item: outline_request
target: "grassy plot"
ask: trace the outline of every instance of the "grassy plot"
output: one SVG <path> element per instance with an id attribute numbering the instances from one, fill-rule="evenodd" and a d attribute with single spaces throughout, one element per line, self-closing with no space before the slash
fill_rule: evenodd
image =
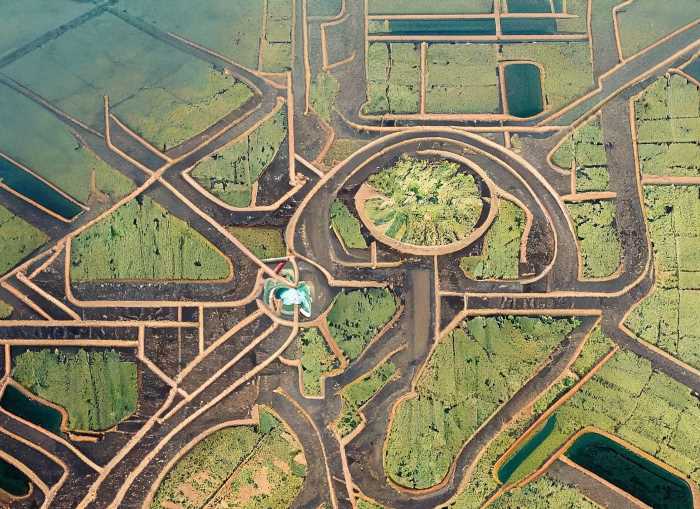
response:
<path id="1" fill-rule="evenodd" d="M 561 482 L 546 475 L 544 475 L 522 487 L 509 492 L 500 497 L 490 506 L 494 509 L 518 509 L 522 508 L 535 509 L 566 508 L 585 509 L 600 509 L 599 505 L 586 498 L 576 487 Z"/>
<path id="2" fill-rule="evenodd" d="M 340 366 L 339 361 L 331 350 L 321 332 L 316 328 L 306 329 L 306 330 L 297 337 L 298 351 L 299 349 L 302 368 L 302 379 L 304 394 L 308 396 L 321 396 L 321 385 L 322 375 L 327 374 Z"/>
<path id="3" fill-rule="evenodd" d="M 466 440 L 504 403 L 513 396 L 566 337 L 579 323 L 573 319 L 561 319 L 499 316 L 501 317 L 478 317 L 467 320 L 440 341 L 430 358 L 416 385 L 417 397 L 404 401 L 397 407 L 388 438 L 384 462 L 386 472 L 394 482 L 407 487 L 421 489 L 433 486 L 443 479 Z"/>
<path id="4" fill-rule="evenodd" d="M 69 418 L 68 427 L 73 430 L 105 430 L 115 425 L 135 411 L 138 398 L 137 371 L 136 363 L 122 360 L 120 354 L 113 350 L 88 352 L 81 349 L 74 353 L 67 353 L 57 350 L 44 349 L 37 351 L 27 351 L 14 358 L 13 378 L 36 395 L 60 406 L 66 409 Z"/>
<path id="5" fill-rule="evenodd" d="M 580 252 L 583 262 L 583 276 L 587 278 L 595 278 L 611 276 L 620 267 L 621 261 L 622 249 L 615 221 L 616 210 L 614 201 L 590 201 L 592 202 L 569 203 L 567 207 L 574 223 Z"/>
<path id="6" fill-rule="evenodd" d="M 157 146 L 172 147 L 201 132 L 246 102 L 253 94 L 248 87 L 205 62 L 178 50 L 128 24 L 110 13 L 103 13 L 54 39 L 4 68 L 4 72 L 47 99 L 63 110 L 100 130 L 103 123 L 103 96 L 108 95 L 114 112 L 133 129 Z M 52 76 L 51 80 L 44 79 L 48 75 Z"/>
<path id="7" fill-rule="evenodd" d="M 305 460 L 300 445 L 281 422 L 268 412 L 261 412 L 259 425 L 226 428 L 212 434 L 200 442 L 174 465 L 160 484 L 151 506 L 152 509 L 168 509 L 174 507 L 185 509 L 198 509 L 209 503 L 213 507 L 243 508 L 248 509 L 268 507 L 288 507 L 301 489 L 305 475 Z"/>
<path id="8" fill-rule="evenodd" d="M 355 360 L 376 335 L 391 319 L 396 313 L 399 303 L 398 299 L 389 290 L 372 288 L 347 292 L 343 291 L 336 298 L 327 319 L 329 328 L 334 339 L 350 361 Z"/>
<path id="9" fill-rule="evenodd" d="M 408 43 L 380 43 L 370 43 L 367 56 L 367 102 L 363 107 L 363 113 L 371 115 L 379 115 L 387 113 L 394 113 L 401 114 L 418 112 L 420 95 L 420 53 L 418 44 Z"/>
<path id="10" fill-rule="evenodd" d="M 387 361 L 382 364 L 360 379 L 352 383 L 341 390 L 342 404 L 340 416 L 336 424 L 338 430 L 341 436 L 347 436 L 361 424 L 361 418 L 359 414 L 359 409 L 378 393 L 383 387 L 397 375 L 397 370 L 395 365 L 391 361 Z"/>
<path id="11" fill-rule="evenodd" d="M 270 117 L 262 123 L 249 135 L 222 149 L 196 165 L 191 172 L 192 177 L 209 192 L 226 203 L 236 207 L 245 207 L 250 206 L 252 199 L 252 186 L 275 159 L 287 134 L 287 118 L 285 109 L 280 109 L 276 114 Z"/>
<path id="12" fill-rule="evenodd" d="M 644 191 L 648 225 L 653 247 L 656 281 L 655 289 L 629 315 L 626 324 L 638 337 L 657 346 L 696 368 L 700 368 L 700 353 L 697 346 L 700 341 L 700 325 L 696 311 L 700 303 L 700 233 L 697 227 L 700 217 L 700 188 L 696 186 L 647 186 Z"/>
<path id="13" fill-rule="evenodd" d="M 484 204 L 477 181 L 472 174 L 464 172 L 458 163 L 445 160 L 431 161 L 404 156 L 392 166 L 370 176 L 367 183 L 383 196 L 368 199 L 365 203 L 367 216 L 378 227 L 384 229 L 384 234 L 403 243 L 425 246 L 445 245 L 468 238 L 479 220 Z"/>
<path id="14" fill-rule="evenodd" d="M 20 217 L 15 215 L 9 210 L 0 205 L 0 238 L 3 248 L 0 257 L 0 275 L 7 272 L 41 246 L 48 240 L 48 236 L 41 231 L 25 221 Z"/>
<path id="15" fill-rule="evenodd" d="M 218 280 L 227 278 L 230 274 L 230 266 L 223 254 L 214 247 L 208 240 L 182 220 L 174 216 L 146 196 L 139 196 L 73 239 L 71 255 L 71 281 L 78 282 L 117 280 Z"/>
<path id="16" fill-rule="evenodd" d="M 365 239 L 361 232 L 361 224 L 359 220 L 348 208 L 341 200 L 337 199 L 331 204 L 330 216 L 331 227 L 338 238 L 346 248 L 353 249 L 365 249 L 368 247 Z"/>
<path id="17" fill-rule="evenodd" d="M 1 300 L 0 301 L 0 319 L 4 319 L 9 318 L 13 311 L 13 307 L 7 303 Z"/>
<path id="18" fill-rule="evenodd" d="M 287 256 L 286 247 L 281 230 L 273 227 L 248 227 L 232 226 L 227 229 L 261 260 Z"/>
<path id="19" fill-rule="evenodd" d="M 331 124 L 331 118 L 335 103 L 340 87 L 338 81 L 329 73 L 322 71 L 321 70 L 312 84 L 310 92 L 310 99 L 311 105 L 316 113 L 327 123 Z"/>
<path id="20" fill-rule="evenodd" d="M 498 62 L 498 46 L 490 44 L 435 44 L 428 45 L 427 57 L 426 111 L 432 113 L 501 113 L 497 72 Z"/>
<path id="21" fill-rule="evenodd" d="M 636 0 L 620 10 L 618 15 L 620 35 L 623 56 L 627 58 L 649 46 L 665 36 L 686 25 L 700 17 L 700 4 L 695 0 L 677 0 L 672 3 L 660 3 L 654 0 Z"/>
<path id="22" fill-rule="evenodd" d="M 53 114 L 29 98 L 0 83 L 0 117 L 13 119 L 12 128 L 0 129 L 0 150 L 26 166 L 80 202 L 87 203 L 91 197 L 98 198 L 101 194 L 114 201 L 128 193 L 133 185 L 131 181 L 98 158 L 93 152 L 81 144 L 71 130 Z M 91 178 L 94 174 L 95 189 L 91 189 Z"/>
<path id="23" fill-rule="evenodd" d="M 292 0 L 264 0 L 267 2 L 266 17 L 264 25 L 265 29 L 260 45 L 260 70 L 267 72 L 282 72 L 291 68 L 292 57 L 291 53 L 292 43 Z"/>
<path id="24" fill-rule="evenodd" d="M 607 162 L 607 156 L 604 145 L 603 132 L 599 116 L 596 117 L 579 127 L 570 134 L 552 155 L 552 162 L 557 166 L 565 170 L 569 170 L 573 168 L 576 173 L 576 192 L 585 192 L 607 191 L 609 187 L 609 176 Z"/>
<path id="25" fill-rule="evenodd" d="M 368 141 L 350 138 L 336 138 L 323 159 L 323 163 L 325 167 L 330 168 L 343 161 L 355 152 L 366 145 Z"/>
<path id="26" fill-rule="evenodd" d="M 519 275 L 520 247 L 526 223 L 525 212 L 518 206 L 512 202 L 501 199 L 499 213 L 486 234 L 481 255 L 461 257 L 460 262 L 460 267 L 467 277 L 474 279 L 517 279 Z"/>
<path id="27" fill-rule="evenodd" d="M 556 20 L 557 33 L 587 33 L 588 29 L 588 0 L 567 0 L 566 4 L 567 12 L 577 16 L 576 18 L 565 18 Z M 618 0 L 599 0 L 591 3 L 592 7 L 591 19 L 595 20 L 597 10 L 610 21 L 611 18 L 613 5 L 617 5 Z M 605 4 L 611 1 L 616 2 L 612 5 L 608 6 Z"/>
<path id="28" fill-rule="evenodd" d="M 340 13 L 342 5 L 342 0 L 309 0 L 308 8 L 310 16 L 318 16 L 331 17 L 336 16 Z"/>
<path id="29" fill-rule="evenodd" d="M 700 176 L 700 89 L 679 75 L 668 75 L 661 78 L 648 88 L 635 104 L 639 155 L 642 173 L 649 175 L 676 176 Z"/>
<path id="30" fill-rule="evenodd" d="M 429 0 L 369 0 L 369 14 L 470 14 L 489 13 L 493 11 L 493 0 L 441 0 L 437 2 Z"/>

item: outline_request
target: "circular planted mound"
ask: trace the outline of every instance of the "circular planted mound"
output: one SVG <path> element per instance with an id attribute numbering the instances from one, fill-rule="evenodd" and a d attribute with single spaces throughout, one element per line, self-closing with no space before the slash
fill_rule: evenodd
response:
<path id="1" fill-rule="evenodd" d="M 380 240 L 395 247 L 398 243 L 407 248 L 401 250 L 421 252 L 450 246 L 458 248 L 471 241 L 477 225 L 486 204 L 481 192 L 479 183 L 473 174 L 465 171 L 459 163 L 446 160 L 431 161 L 404 156 L 391 167 L 374 174 L 362 185 L 355 198 L 358 212 L 372 234 Z"/>

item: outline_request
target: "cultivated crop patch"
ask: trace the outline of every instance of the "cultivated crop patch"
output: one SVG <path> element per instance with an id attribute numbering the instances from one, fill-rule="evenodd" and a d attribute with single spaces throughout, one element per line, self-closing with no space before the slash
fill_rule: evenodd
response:
<path id="1" fill-rule="evenodd" d="M 297 348 L 299 352 L 301 362 L 303 391 L 306 396 L 322 396 L 322 376 L 329 373 L 338 368 L 340 364 L 338 360 L 331 350 L 321 332 L 316 328 L 311 328 L 298 335 L 297 340 Z"/>
<path id="2" fill-rule="evenodd" d="M 0 257 L 0 274 L 6 273 L 33 252 L 41 246 L 48 240 L 48 236 L 18 216 L 14 215 L 10 210 L 0 206 L 0 237 L 3 241 L 3 248 Z"/>
<path id="3" fill-rule="evenodd" d="M 576 192 L 586 192 L 607 191 L 609 187 L 609 176 L 607 164 L 607 156 L 603 141 L 603 132 L 599 117 L 597 116 L 572 132 L 552 155 L 552 162 L 557 166 L 565 170 L 570 170 L 576 173 Z"/>
<path id="4" fill-rule="evenodd" d="M 283 257 L 287 254 L 286 247 L 281 231 L 277 228 L 260 226 L 250 227 L 233 226 L 228 228 L 231 233 L 259 258 L 262 260 Z"/>
<path id="5" fill-rule="evenodd" d="M 330 217 L 331 227 L 338 238 L 346 248 L 353 249 L 367 249 L 367 243 L 361 231 L 361 224 L 359 220 L 340 199 L 335 199 L 331 206 Z"/>
<path id="6" fill-rule="evenodd" d="M 622 248 L 615 221 L 616 210 L 614 201 L 592 201 L 566 204 L 574 223 L 580 252 L 583 263 L 583 276 L 587 278 L 607 277 L 615 273 L 621 265 Z"/>
<path id="7" fill-rule="evenodd" d="M 408 43 L 390 43 L 376 42 L 369 45 L 367 57 L 367 102 L 363 107 L 363 113 L 371 115 L 379 115 L 387 113 L 396 113 L 400 114 L 417 113 L 419 109 L 420 85 L 420 52 L 418 44 Z"/>

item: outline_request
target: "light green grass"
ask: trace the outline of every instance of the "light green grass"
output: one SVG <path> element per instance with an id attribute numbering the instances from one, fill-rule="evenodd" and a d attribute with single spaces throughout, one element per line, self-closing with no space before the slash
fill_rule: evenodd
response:
<path id="1" fill-rule="evenodd" d="M 266 28 L 260 47 L 261 56 L 260 63 L 260 70 L 267 72 L 282 72 L 291 68 L 292 59 L 291 50 L 291 42 L 292 0 L 268 0 Z"/>
<path id="2" fill-rule="evenodd" d="M 467 320 L 438 343 L 416 385 L 417 397 L 403 402 L 398 407 L 388 436 L 384 461 L 385 471 L 394 482 L 406 487 L 422 489 L 436 485 L 443 479 L 466 440 L 505 402 L 513 396 L 579 323 L 573 319 L 561 319 L 499 316 L 486 318 L 480 317 Z"/>
<path id="3" fill-rule="evenodd" d="M 565 484 L 546 475 L 543 475 L 537 479 L 500 497 L 490 506 L 494 509 L 520 509 L 524 508 L 535 509 L 569 508 L 574 509 L 601 509 L 599 505 L 584 496 L 578 489 L 571 485 Z"/>
<path id="4" fill-rule="evenodd" d="M 357 507 L 359 509 L 385 509 L 385 507 L 374 503 L 368 500 L 362 498 L 358 498 L 356 499 Z"/>
<path id="5" fill-rule="evenodd" d="M 481 255 L 462 257 L 460 261 L 460 267 L 467 277 L 475 279 L 517 279 L 519 275 L 520 245 L 526 223 L 525 213 L 518 205 L 506 200 L 501 200 L 498 215 L 489 229 L 485 237 Z"/>
<path id="6" fill-rule="evenodd" d="M 336 16 L 341 12 L 342 0 L 309 0 L 308 8 L 310 16 L 322 16 L 329 17 Z"/>
<path id="7" fill-rule="evenodd" d="M 174 216 L 146 196 L 142 196 L 120 207 L 114 212 L 79 235 L 72 241 L 71 262 L 71 282 L 130 280 L 219 280 L 229 277 L 230 268 L 224 256 L 208 240 L 182 220 Z"/>
<path id="8" fill-rule="evenodd" d="M 316 112 L 326 123 L 330 124 L 333 110 L 335 106 L 335 102 L 340 88 L 338 81 L 329 73 L 321 71 L 312 84 L 310 92 L 310 97 L 311 105 Z"/>
<path id="9" fill-rule="evenodd" d="M 248 136 L 222 149 L 208 158 L 198 163 L 191 172 L 192 177 L 203 187 L 214 195 L 228 204 L 237 207 L 245 207 L 250 206 L 252 199 L 252 186 L 274 160 L 287 134 L 287 122 L 286 111 L 283 107 L 277 113 L 266 120 L 261 124 Z"/>
<path id="10" fill-rule="evenodd" d="M 13 307 L 7 303 L 1 300 L 0 301 L 0 319 L 4 319 L 9 318 L 13 311 Z"/>
<path id="11" fill-rule="evenodd" d="M 331 227 L 339 239 L 347 249 L 367 249 L 367 243 L 361 232 L 361 224 L 359 220 L 348 208 L 341 200 L 337 199 L 331 204 L 330 217 Z"/>
<path id="12" fill-rule="evenodd" d="M 343 291 L 336 297 L 327 319 L 332 336 L 338 345 L 350 361 L 355 360 L 383 326 L 387 324 L 395 314 L 399 304 L 398 299 L 387 289 L 366 289 L 347 292 Z"/>
<path id="13" fill-rule="evenodd" d="M 305 396 L 320 396 L 322 376 L 336 369 L 339 365 L 339 361 L 331 350 L 321 332 L 316 328 L 307 329 L 297 337 L 297 341 L 302 367 L 302 382 Z"/>
<path id="14" fill-rule="evenodd" d="M 394 113 L 398 114 L 417 113 L 419 108 L 420 82 L 420 55 L 418 45 L 411 43 L 380 43 L 370 43 L 367 56 L 367 102 L 363 107 L 364 113 L 378 115 L 386 113 Z"/>
<path id="15" fill-rule="evenodd" d="M 324 158 L 323 163 L 328 169 L 343 161 L 358 150 L 366 145 L 368 141 L 349 138 L 336 138 Z"/>
<path id="16" fill-rule="evenodd" d="M 567 206 L 575 226 L 579 249 L 583 260 L 583 276 L 587 278 L 598 278 L 612 275 L 619 267 L 621 263 L 622 249 L 615 221 L 616 210 L 614 201 L 595 201 L 591 202 L 569 203 Z"/>
<path id="17" fill-rule="evenodd" d="M 458 14 L 489 13 L 493 11 L 493 0 L 441 0 L 437 2 L 430 0 L 369 0 L 369 14 Z"/>
<path id="18" fill-rule="evenodd" d="M 627 58 L 651 45 L 668 34 L 692 22 L 700 17 L 700 4 L 695 0 L 677 0 L 671 3 L 665 3 L 652 0 L 636 0 L 618 12 L 619 25 L 623 56 Z"/>
<path id="19" fill-rule="evenodd" d="M 14 267 L 49 240 L 48 236 L 41 231 L 14 214 L 9 210 L 0 205 L 0 240 L 2 240 L 2 255 L 0 255 L 0 275 L 4 274 Z"/>
<path id="20" fill-rule="evenodd" d="M 209 64 L 162 42 L 133 27 L 112 14 L 104 13 L 48 42 L 5 68 L 4 72 L 47 99 L 63 110 L 99 130 L 103 124 L 103 96 L 108 95 L 113 112 L 133 129 L 158 147 L 172 147 L 201 132 L 247 101 L 253 94 L 247 86 L 215 69 Z"/>
<path id="21" fill-rule="evenodd" d="M 576 192 L 583 192 L 607 191 L 609 187 L 609 177 L 607 165 L 607 156 L 604 145 L 603 132 L 599 117 L 595 117 L 576 129 L 567 137 L 559 148 L 552 155 L 552 162 L 557 166 L 565 170 L 569 170 L 573 167 L 576 172 Z"/>
<path id="22" fill-rule="evenodd" d="M 277 258 L 286 256 L 286 246 L 281 232 L 279 228 L 258 226 L 252 227 L 245 227 L 233 226 L 228 228 L 246 247 L 252 251 L 254 255 L 263 260 L 266 259 Z"/>
<path id="23" fill-rule="evenodd" d="M 13 378 L 33 393 L 64 408 L 68 414 L 68 427 L 73 430 L 105 430 L 117 424 L 136 410 L 138 397 L 137 368 L 134 362 L 124 361 L 115 350 L 90 352 L 81 349 L 74 353 L 65 353 L 58 350 L 45 349 L 37 351 L 27 351 L 14 358 Z"/>
<path id="24" fill-rule="evenodd" d="M 82 203 L 87 203 L 90 197 L 90 188 L 91 176 L 94 171 L 96 190 L 114 201 L 127 194 L 134 184 L 119 172 L 111 168 L 88 149 L 81 144 L 70 129 L 50 112 L 30 99 L 0 83 L 0 117 L 13 119 L 11 128 L 0 129 L 0 150 L 31 169 Z"/>

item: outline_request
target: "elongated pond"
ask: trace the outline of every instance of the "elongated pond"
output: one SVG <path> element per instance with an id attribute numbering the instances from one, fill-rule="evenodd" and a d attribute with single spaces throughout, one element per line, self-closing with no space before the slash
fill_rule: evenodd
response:
<path id="1" fill-rule="evenodd" d="M 0 488 L 11 495 L 17 497 L 21 497 L 28 494 L 30 489 L 30 482 L 26 475 L 13 465 L 1 459 L 0 460 Z"/>
<path id="2" fill-rule="evenodd" d="M 40 403 L 28 397 L 23 393 L 11 385 L 7 385 L 2 398 L 0 401 L 0 406 L 9 412 L 21 418 L 31 422 L 53 433 L 60 434 L 61 414 L 55 409 Z"/>
<path id="3" fill-rule="evenodd" d="M 505 484 L 509 481 L 513 474 L 527 459 L 533 451 L 539 447 L 542 443 L 550 434 L 554 429 L 556 422 L 556 415 L 554 414 L 548 418 L 543 427 L 521 446 L 501 467 L 498 471 L 497 475 L 500 481 Z"/>
<path id="4" fill-rule="evenodd" d="M 410 20 L 391 20 L 383 24 L 380 30 L 371 30 L 372 34 L 399 35 L 495 35 L 496 32 L 495 19 L 473 19 L 469 20 L 451 19 L 412 19 Z"/>
<path id="5" fill-rule="evenodd" d="M 543 111 L 543 98 L 539 67 L 530 63 L 512 63 L 505 66 L 504 73 L 506 92 L 506 97 L 510 114 L 519 118 L 526 118 L 534 116 Z"/>

